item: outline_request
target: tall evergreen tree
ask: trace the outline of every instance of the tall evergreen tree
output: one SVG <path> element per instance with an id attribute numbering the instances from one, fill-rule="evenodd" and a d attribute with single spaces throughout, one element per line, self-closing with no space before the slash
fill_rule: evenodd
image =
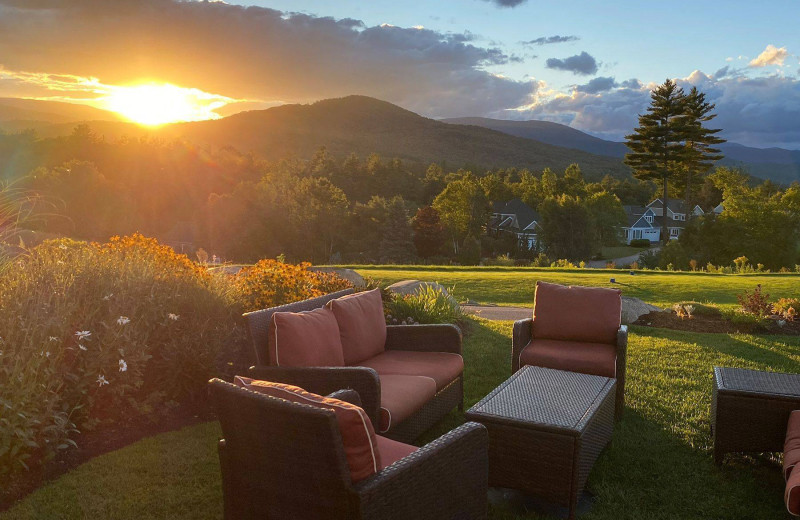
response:
<path id="1" fill-rule="evenodd" d="M 388 214 L 382 240 L 379 246 L 380 263 L 398 263 L 402 264 L 411 262 L 414 258 L 414 246 L 411 228 L 405 202 L 399 195 L 388 201 Z"/>
<path id="2" fill-rule="evenodd" d="M 651 93 L 651 102 L 645 114 L 639 116 L 639 125 L 632 134 L 626 136 L 626 144 L 632 152 L 625 156 L 625 163 L 633 169 L 634 176 L 640 179 L 658 180 L 662 183 L 663 216 L 662 221 L 662 241 L 666 244 L 669 240 L 669 232 L 667 218 L 667 208 L 669 200 L 668 182 L 675 178 L 692 156 L 689 148 L 685 145 L 690 133 L 685 112 L 686 102 L 684 92 L 674 81 L 667 79 L 663 84 L 655 88 Z"/>
<path id="3" fill-rule="evenodd" d="M 685 110 L 687 125 L 687 137 L 686 146 L 689 153 L 689 157 L 685 164 L 685 177 L 677 182 L 685 189 L 686 212 L 691 213 L 693 206 L 694 192 L 702 183 L 703 178 L 713 166 L 713 162 L 723 158 L 721 151 L 713 147 L 726 141 L 716 136 L 722 129 L 709 129 L 704 125 L 715 118 L 716 114 L 711 113 L 716 105 L 706 101 L 705 94 L 699 91 L 695 86 L 685 97 Z"/>
<path id="4" fill-rule="evenodd" d="M 413 234 L 413 239 L 418 255 L 423 258 L 428 258 L 433 256 L 441 250 L 444 238 L 444 229 L 441 223 L 438 211 L 429 205 L 418 210 L 412 222 Z"/>

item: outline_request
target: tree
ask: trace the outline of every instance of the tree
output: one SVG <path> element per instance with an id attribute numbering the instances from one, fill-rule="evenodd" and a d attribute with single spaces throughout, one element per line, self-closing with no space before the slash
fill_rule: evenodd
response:
<path id="1" fill-rule="evenodd" d="M 407 263 L 414 260 L 414 245 L 407 211 L 402 197 L 398 196 L 389 201 L 387 218 L 379 248 L 380 263 Z"/>
<path id="2" fill-rule="evenodd" d="M 617 196 L 608 192 L 604 191 L 592 195 L 586 199 L 585 204 L 593 221 L 596 241 L 601 245 L 607 246 L 618 245 L 621 231 L 626 222 L 626 215 L 620 202 Z"/>
<path id="3" fill-rule="evenodd" d="M 663 218 L 661 235 L 665 245 L 669 240 L 668 222 L 666 218 L 668 202 L 668 182 L 676 178 L 693 156 L 690 150 L 685 144 L 690 134 L 685 109 L 686 104 L 684 92 L 674 81 L 667 79 L 665 83 L 655 88 L 651 93 L 651 102 L 646 114 L 639 115 L 639 126 L 634 129 L 634 133 L 626 136 L 626 144 L 632 152 L 625 156 L 625 163 L 633 169 L 634 176 L 640 179 L 659 180 L 662 185 Z"/>
<path id="4" fill-rule="evenodd" d="M 579 260 L 591 257 L 597 246 L 596 237 L 591 215 L 580 198 L 563 195 L 557 198 L 553 197 L 546 198 L 539 207 L 539 212 L 541 216 L 539 238 L 549 257 L 557 259 Z"/>
<path id="5" fill-rule="evenodd" d="M 717 116 L 711 113 L 716 105 L 705 101 L 705 94 L 699 91 L 696 87 L 692 87 L 691 91 L 685 98 L 685 110 L 687 126 L 687 133 L 686 144 L 688 156 L 684 166 L 685 172 L 683 177 L 675 180 L 685 190 L 685 201 L 687 214 L 692 212 L 695 187 L 713 166 L 713 162 L 719 160 L 724 157 L 717 148 L 712 147 L 726 141 L 715 136 L 722 129 L 710 129 L 703 126 Z"/>
<path id="6" fill-rule="evenodd" d="M 439 215 L 438 211 L 431 206 L 426 206 L 418 210 L 412 222 L 413 233 L 413 239 L 418 255 L 423 258 L 429 258 L 437 254 L 441 249 L 444 236 L 444 230 Z"/>
<path id="7" fill-rule="evenodd" d="M 489 213 L 489 203 L 482 188 L 472 173 L 466 172 L 461 179 L 451 181 L 439 195 L 434 199 L 433 206 L 439 213 L 442 222 L 450 234 L 453 244 L 453 253 L 458 254 L 458 246 L 466 236 L 480 236 L 481 232 L 487 221 Z"/>

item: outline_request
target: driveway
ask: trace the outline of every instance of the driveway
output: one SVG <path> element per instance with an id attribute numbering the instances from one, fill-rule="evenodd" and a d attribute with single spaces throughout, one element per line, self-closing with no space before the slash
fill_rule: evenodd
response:
<path id="1" fill-rule="evenodd" d="M 648 250 L 644 250 L 638 253 L 624 257 L 612 259 L 600 260 L 594 260 L 586 262 L 586 267 L 593 268 L 606 268 L 606 265 L 610 262 L 614 262 L 617 267 L 627 264 L 631 264 L 633 262 L 638 260 L 640 254 Z M 661 245 L 651 248 L 649 250 L 656 252 L 661 249 Z"/>
<path id="2" fill-rule="evenodd" d="M 527 308 L 523 307 L 491 306 L 493 305 L 461 305 L 462 310 L 466 313 L 490 320 L 509 320 L 514 321 L 532 317 L 532 306 Z"/>

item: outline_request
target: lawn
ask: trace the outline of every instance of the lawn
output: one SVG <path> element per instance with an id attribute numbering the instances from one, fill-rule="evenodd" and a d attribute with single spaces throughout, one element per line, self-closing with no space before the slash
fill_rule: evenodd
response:
<path id="1" fill-rule="evenodd" d="M 592 510 L 582 518 L 589 520 L 646 519 L 737 519 L 784 518 L 783 481 L 777 459 L 767 456 L 754 457 L 734 456 L 720 469 L 712 464 L 709 424 L 712 366 L 719 365 L 800 372 L 800 338 L 692 333 L 633 327 L 630 339 L 626 414 L 615 430 L 612 445 L 600 456 L 587 485 L 596 498 Z M 215 444 L 220 432 L 217 424 L 212 422 L 146 439 L 121 450 L 96 458 L 33 494 L 1 516 L 0 520 L 106 518 L 125 519 L 221 519 L 221 496 Z M 510 323 L 471 319 L 471 330 L 464 343 L 466 405 L 470 406 L 510 375 Z M 463 414 L 454 411 L 419 441 L 424 443 L 464 421 Z M 522 517 L 503 507 L 494 506 L 490 515 L 492 519 L 542 518 L 533 514 Z"/>
<path id="2" fill-rule="evenodd" d="M 731 308 L 737 304 L 736 296 L 746 289 L 750 291 L 758 284 L 775 299 L 782 297 L 797 296 L 800 291 L 800 274 L 756 274 L 732 275 L 695 272 L 635 271 L 635 276 L 624 270 L 612 270 L 492 267 L 391 266 L 349 266 L 361 274 L 386 284 L 408 279 L 435 281 L 455 289 L 455 295 L 462 300 L 469 299 L 481 303 L 494 303 L 502 305 L 532 305 L 536 280 L 565 284 L 622 288 L 623 295 L 640 298 L 649 303 L 663 307 L 669 307 L 680 301 L 714 302 L 724 308 Z M 612 278 L 616 280 L 615 284 L 609 283 Z"/>

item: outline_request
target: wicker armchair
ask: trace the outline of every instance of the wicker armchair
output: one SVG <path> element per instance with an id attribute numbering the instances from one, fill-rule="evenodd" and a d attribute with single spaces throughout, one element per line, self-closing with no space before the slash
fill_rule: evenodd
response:
<path id="1" fill-rule="evenodd" d="M 314 393 L 325 395 L 343 388 L 351 388 L 359 393 L 364 409 L 375 425 L 379 424 L 379 415 L 381 404 L 381 381 L 377 371 L 371 368 L 360 366 L 330 367 L 280 367 L 271 365 L 268 353 L 268 333 L 271 316 L 276 312 L 298 312 L 311 310 L 322 307 L 331 300 L 353 293 L 352 288 L 316 298 L 243 314 L 247 322 L 254 348 L 257 364 L 249 369 L 249 377 L 296 385 Z M 447 352 L 462 355 L 462 337 L 460 329 L 456 325 L 442 324 L 405 326 L 387 325 L 386 351 L 396 350 L 438 352 Z M 418 411 L 383 434 L 387 437 L 405 442 L 411 442 L 456 407 L 463 411 L 463 374 L 441 390 Z"/>
<path id="2" fill-rule="evenodd" d="M 228 520 L 303 518 L 338 519 L 484 519 L 487 515 L 488 436 L 484 427 L 476 423 L 466 423 L 361 481 L 354 484 L 351 480 L 335 416 L 332 411 L 271 397 L 215 379 L 210 382 L 211 396 L 221 424 L 224 437 L 218 444 L 221 467 L 224 503 L 224 517 Z M 334 397 L 358 403 L 358 395 L 355 391 L 335 392 Z"/>

